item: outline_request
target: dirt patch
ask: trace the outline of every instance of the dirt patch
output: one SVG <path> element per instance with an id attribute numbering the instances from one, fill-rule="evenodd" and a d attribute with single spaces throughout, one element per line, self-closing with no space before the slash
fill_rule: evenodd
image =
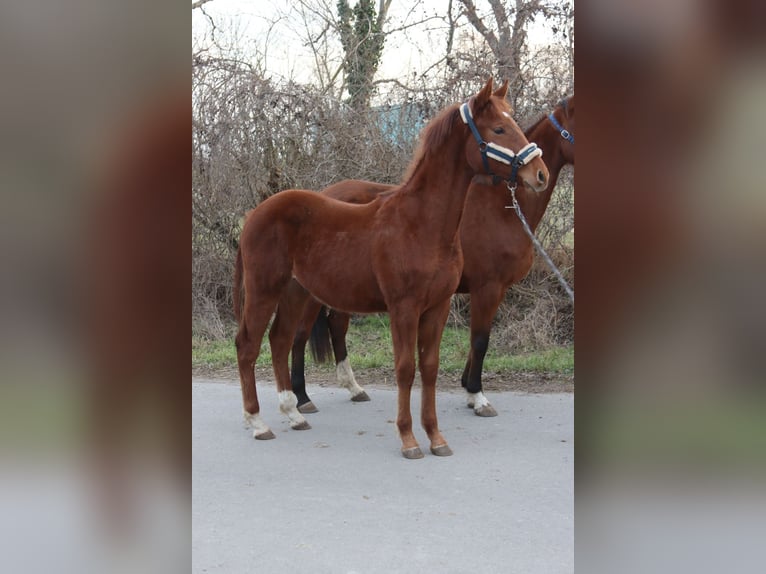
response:
<path id="1" fill-rule="evenodd" d="M 574 391 L 574 376 L 557 373 L 525 372 L 502 373 L 484 372 L 482 377 L 484 390 L 489 392 L 496 391 L 511 391 L 531 393 L 554 393 L 565 392 L 570 393 Z M 382 369 L 355 369 L 356 378 L 361 387 L 374 388 L 388 388 L 393 390 L 396 386 L 393 370 L 381 368 Z M 306 379 L 309 385 L 318 385 L 322 387 L 333 387 L 337 386 L 334 370 L 314 367 L 306 369 Z M 238 380 L 238 371 L 234 368 L 213 368 L 193 368 L 192 377 Z M 462 390 L 460 376 L 452 373 L 440 373 L 436 387 L 441 390 Z M 273 373 L 270 368 L 258 367 L 256 373 L 256 380 L 273 379 Z M 420 385 L 417 376 L 415 385 Z"/>

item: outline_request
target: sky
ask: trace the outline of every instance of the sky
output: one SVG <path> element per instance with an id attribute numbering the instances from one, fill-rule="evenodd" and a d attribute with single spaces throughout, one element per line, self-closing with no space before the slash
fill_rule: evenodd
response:
<path id="1" fill-rule="evenodd" d="M 204 5 L 204 10 L 214 21 L 219 37 L 233 36 L 232 29 L 240 39 L 237 43 L 247 54 L 265 53 L 265 66 L 269 73 L 301 82 L 310 82 L 313 78 L 314 62 L 311 51 L 298 34 L 305 36 L 305 28 L 302 28 L 297 2 L 268 0 L 213 0 Z M 401 78 L 424 71 L 443 56 L 446 45 L 446 26 L 442 20 L 431 20 L 405 30 L 396 32 L 387 38 L 377 78 Z M 393 0 L 389 12 L 389 29 L 419 22 L 438 13 L 446 13 L 447 0 L 423 0 L 413 9 L 411 0 Z M 202 38 L 212 30 L 208 18 L 199 10 L 193 10 L 193 37 Z M 530 44 L 544 45 L 549 41 L 543 26 L 534 26 L 529 32 Z M 316 3 L 322 2 L 335 12 L 336 0 L 312 0 Z M 489 5 L 477 0 L 477 7 L 480 11 Z M 457 15 L 459 2 L 453 0 L 453 12 Z"/>

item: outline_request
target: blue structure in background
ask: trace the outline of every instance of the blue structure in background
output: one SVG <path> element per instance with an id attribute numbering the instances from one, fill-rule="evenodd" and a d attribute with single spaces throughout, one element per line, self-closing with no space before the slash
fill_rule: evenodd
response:
<path id="1" fill-rule="evenodd" d="M 378 106 L 371 109 L 372 113 L 377 115 L 381 133 L 390 142 L 397 145 L 405 145 L 417 140 L 418 135 L 427 122 L 421 110 L 413 103 Z"/>

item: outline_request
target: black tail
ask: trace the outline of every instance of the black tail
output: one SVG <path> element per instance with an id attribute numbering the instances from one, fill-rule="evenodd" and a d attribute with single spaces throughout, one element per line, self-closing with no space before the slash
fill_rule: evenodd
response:
<path id="1" fill-rule="evenodd" d="M 312 327 L 309 342 L 312 356 L 315 362 L 321 364 L 328 362 L 331 358 L 332 346 L 330 338 L 330 334 L 327 308 L 323 304 Z"/>

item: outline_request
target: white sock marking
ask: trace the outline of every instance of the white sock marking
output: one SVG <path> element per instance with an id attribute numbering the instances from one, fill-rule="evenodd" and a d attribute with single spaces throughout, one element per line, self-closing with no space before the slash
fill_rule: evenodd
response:
<path id="1" fill-rule="evenodd" d="M 483 394 L 481 391 L 477 393 L 473 393 L 467 392 L 468 398 L 468 405 L 476 410 L 480 409 L 481 407 L 486 406 L 490 404 L 487 398 Z"/>
<path id="2" fill-rule="evenodd" d="M 263 434 L 270 431 L 269 427 L 261 418 L 259 413 L 251 414 L 244 410 L 244 417 L 247 425 L 254 430 L 253 434 L 254 436 Z"/>
<path id="3" fill-rule="evenodd" d="M 352 397 L 356 396 L 365 391 L 357 382 L 349 362 L 348 357 L 347 357 L 336 365 L 336 375 L 339 385 L 347 389 L 350 393 Z"/>
<path id="4" fill-rule="evenodd" d="M 282 391 L 278 393 L 280 411 L 289 418 L 291 427 L 293 427 L 306 422 L 304 417 L 297 409 L 297 396 L 291 391 Z"/>

